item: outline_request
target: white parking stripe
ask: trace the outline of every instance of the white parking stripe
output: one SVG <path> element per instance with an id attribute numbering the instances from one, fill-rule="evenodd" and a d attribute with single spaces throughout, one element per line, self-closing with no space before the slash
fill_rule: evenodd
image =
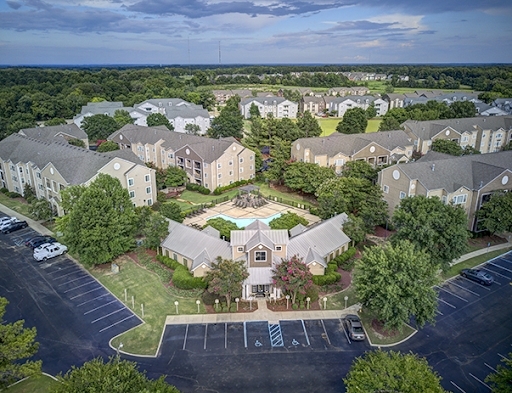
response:
<path id="1" fill-rule="evenodd" d="M 509 359 L 507 357 L 502 355 L 503 354 L 497 353 L 502 359 Z"/>
<path id="2" fill-rule="evenodd" d="M 473 291 L 472 291 L 469 289 L 457 284 L 453 281 L 449 281 L 449 284 L 451 284 L 455 286 L 472 294 L 477 296 L 481 296 L 479 294 Z"/>
<path id="3" fill-rule="evenodd" d="M 486 366 L 494 372 L 498 371 L 497 370 L 491 366 L 484 362 L 485 367 Z"/>
<path id="4" fill-rule="evenodd" d="M 99 331 L 100 333 L 113 327 L 125 321 L 134 317 L 135 315 L 133 314 L 115 323 L 104 328 Z"/>
<path id="5" fill-rule="evenodd" d="M 91 302 L 92 302 L 101 298 L 109 295 L 109 293 L 105 293 L 105 294 L 99 296 L 93 299 L 91 299 L 77 305 L 77 307 L 79 307 Z"/>
<path id="6" fill-rule="evenodd" d="M 491 265 L 492 265 L 507 271 L 512 273 L 512 270 L 509 269 L 496 264 L 492 262 L 487 263 Z"/>
<path id="7" fill-rule="evenodd" d="M 228 333 L 227 327 L 227 323 L 225 323 L 225 349 L 227 349 L 227 331 Z"/>
<path id="8" fill-rule="evenodd" d="M 469 375 L 479 382 L 485 386 L 490 390 L 491 390 L 491 387 L 481 380 L 475 376 L 471 373 L 469 373 Z"/>
<path id="9" fill-rule="evenodd" d="M 186 346 L 187 337 L 188 335 L 188 330 L 189 326 L 187 323 L 185 335 L 184 337 L 183 348 L 181 349 L 185 350 Z"/>
<path id="10" fill-rule="evenodd" d="M 117 302 L 117 299 L 113 300 L 112 301 L 97 307 L 86 312 L 82 315 L 86 315 L 95 311 L 111 304 Z"/>
<path id="11" fill-rule="evenodd" d="M 76 274 L 77 273 L 76 271 L 72 271 L 72 272 L 65 274 L 61 276 L 52 277 L 56 280 L 66 277 L 70 275 Z"/>
<path id="12" fill-rule="evenodd" d="M 208 324 L 206 324 L 205 328 L 204 343 L 204 350 L 206 350 L 207 336 Z"/>
<path id="13" fill-rule="evenodd" d="M 346 330 L 345 325 L 342 319 L 340 318 L 339 320 L 341 324 L 343 330 L 348 343 L 351 344 L 351 341 L 348 335 Z"/>
<path id="14" fill-rule="evenodd" d="M 457 298 L 466 302 L 468 302 L 468 300 L 457 295 L 456 294 L 449 291 L 441 287 L 437 286 L 435 286 L 439 289 L 455 297 L 457 297 Z"/>
<path id="15" fill-rule="evenodd" d="M 466 393 L 466 392 L 452 381 L 450 381 L 451 384 L 462 392 L 465 393 Z"/>
<path id="16" fill-rule="evenodd" d="M 80 297 L 92 292 L 103 289 L 103 288 L 104 287 L 100 286 L 96 288 L 86 292 L 80 294 L 72 297 L 69 299 L 74 300 L 76 298 Z M 101 295 L 104 296 L 109 294 L 104 294 L 106 295 Z"/>
<path id="17" fill-rule="evenodd" d="M 75 290 L 84 286 L 94 283 L 96 283 L 96 281 L 92 280 L 90 282 L 86 283 L 70 289 L 66 291 L 63 292 L 66 293 L 67 293 L 71 291 Z"/>
<path id="18" fill-rule="evenodd" d="M 71 265 L 69 266 L 55 270 L 56 271 L 50 272 L 47 274 L 52 275 L 56 273 L 59 273 L 70 268 L 72 268 L 76 269 L 76 266 L 75 265 Z"/>
<path id="19" fill-rule="evenodd" d="M 509 277 L 500 273 L 490 269 L 484 266 L 482 266 L 482 268 L 493 273 L 494 274 L 507 279 L 511 279 L 511 277 Z"/>
<path id="20" fill-rule="evenodd" d="M 492 290 L 487 286 L 485 286 L 475 281 L 473 281 L 467 278 L 463 277 L 461 278 L 466 281 L 474 284 L 477 285 L 482 288 L 489 291 Z"/>
<path id="21" fill-rule="evenodd" d="M 438 310 L 435 311 L 440 315 L 445 315 L 443 313 Z"/>
<path id="22" fill-rule="evenodd" d="M 123 307 L 115 311 L 105 315 L 92 321 L 91 324 L 93 324 L 101 320 L 110 316 L 126 309 L 126 307 Z"/>
<path id="23" fill-rule="evenodd" d="M 323 321 L 324 320 L 321 320 L 322 326 L 323 327 L 326 338 L 329 345 L 331 345 L 331 342 L 328 334 L 326 330 L 325 325 Z"/>
<path id="24" fill-rule="evenodd" d="M 444 303 L 453 308 L 456 309 L 457 307 L 449 303 L 438 297 L 438 300 L 442 302 L 443 303 Z"/>
<path id="25" fill-rule="evenodd" d="M 58 285 L 58 287 L 74 282 L 80 280 L 84 278 L 90 278 L 90 276 L 86 274 L 82 276 L 73 280 L 68 281 L 64 283 Z"/>
<path id="26" fill-rule="evenodd" d="M 301 320 L 303 328 L 305 335 L 305 336 L 308 346 L 310 346 L 310 342 L 307 331 L 305 325 L 304 320 Z"/>

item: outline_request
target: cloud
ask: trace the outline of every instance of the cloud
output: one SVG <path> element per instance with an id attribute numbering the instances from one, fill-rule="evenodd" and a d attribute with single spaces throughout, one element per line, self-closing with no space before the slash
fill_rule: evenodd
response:
<path id="1" fill-rule="evenodd" d="M 22 5 L 19 3 L 15 1 L 13 1 L 7 0 L 6 2 L 9 7 L 16 10 L 20 8 Z"/>

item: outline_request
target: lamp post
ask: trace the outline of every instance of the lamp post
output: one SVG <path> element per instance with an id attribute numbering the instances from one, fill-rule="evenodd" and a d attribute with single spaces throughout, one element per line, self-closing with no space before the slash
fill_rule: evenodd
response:
<path id="1" fill-rule="evenodd" d="M 324 310 L 326 310 L 326 307 L 327 297 L 325 297 L 321 300 L 323 300 L 324 306 Z"/>
<path id="2" fill-rule="evenodd" d="M 288 309 L 289 307 L 289 303 L 290 295 L 286 295 L 286 304 L 287 304 L 286 308 Z"/>
<path id="3" fill-rule="evenodd" d="M 348 296 L 345 296 L 344 298 L 345 304 L 345 308 L 344 306 L 345 310 L 347 307 Z"/>
<path id="4" fill-rule="evenodd" d="M 179 302 L 177 301 L 174 302 L 176 309 L 176 314 L 180 313 L 178 312 L 178 308 Z"/>
<path id="5" fill-rule="evenodd" d="M 307 309 L 311 308 L 310 307 L 310 302 L 311 298 L 309 297 L 306 298 L 307 305 Z"/>
<path id="6" fill-rule="evenodd" d="M 239 303 L 240 299 L 238 298 L 239 297 L 235 298 L 237 313 L 239 310 Z"/>
<path id="7" fill-rule="evenodd" d="M 119 358 L 120 349 L 123 348 L 123 344 L 121 341 L 119 345 L 116 349 L 117 355 Z"/>
<path id="8" fill-rule="evenodd" d="M 215 299 L 215 307 L 216 311 L 218 311 L 219 301 L 219 299 Z"/>
<path id="9" fill-rule="evenodd" d="M 201 304 L 200 300 L 196 300 L 197 309 L 197 313 L 200 313 L 200 302 Z"/>

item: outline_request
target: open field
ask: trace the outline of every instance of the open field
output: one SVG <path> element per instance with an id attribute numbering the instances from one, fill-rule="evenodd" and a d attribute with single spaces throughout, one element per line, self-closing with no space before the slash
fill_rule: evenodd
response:
<path id="1" fill-rule="evenodd" d="M 327 136 L 335 132 L 338 124 L 341 120 L 341 118 L 320 118 L 322 119 L 317 119 L 322 129 L 322 133 L 321 136 Z M 370 119 L 366 129 L 366 133 L 373 132 L 377 131 L 382 120 L 380 119 Z"/>

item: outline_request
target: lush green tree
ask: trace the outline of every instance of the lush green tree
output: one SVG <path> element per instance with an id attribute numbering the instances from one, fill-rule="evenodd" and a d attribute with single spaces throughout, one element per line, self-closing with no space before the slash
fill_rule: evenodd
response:
<path id="1" fill-rule="evenodd" d="M 366 112 L 362 108 L 356 107 L 347 110 L 343 116 L 342 120 L 338 124 L 335 131 L 346 134 L 350 134 L 365 133 L 368 122 L 366 115 Z"/>
<path id="2" fill-rule="evenodd" d="M 308 267 L 303 261 L 303 260 L 296 255 L 295 255 L 289 259 L 282 259 L 281 263 L 275 266 L 272 271 L 273 275 L 273 284 L 282 289 L 284 294 L 289 294 L 294 305 L 298 294 L 306 294 L 307 290 L 313 286 L 312 276 L 313 276 Z"/>
<path id="3" fill-rule="evenodd" d="M 509 142 L 509 143 L 503 146 L 501 150 L 503 151 L 507 151 L 512 150 L 512 141 Z"/>
<path id="4" fill-rule="evenodd" d="M 366 228 L 363 219 L 352 214 L 348 214 L 348 220 L 343 226 L 343 231 L 352 241 L 352 246 L 365 240 L 366 236 Z"/>
<path id="5" fill-rule="evenodd" d="M 394 117 L 390 116 L 386 117 L 386 115 L 384 115 L 383 119 L 379 125 L 379 127 L 378 131 L 385 131 L 400 130 L 401 128 L 400 124 L 402 124 Z"/>
<path id="6" fill-rule="evenodd" d="M 240 102 L 240 97 L 235 96 L 228 99 L 224 108 L 220 112 L 219 116 L 218 116 L 212 120 L 210 129 L 208 131 L 208 135 L 213 138 L 228 137 L 230 136 L 241 139 L 243 136 L 243 118 L 238 107 L 238 103 Z"/>
<path id="7" fill-rule="evenodd" d="M 23 187 L 23 196 L 25 200 L 29 203 L 36 199 L 36 194 L 34 189 L 29 183 L 25 183 L 25 184 Z"/>
<path id="8" fill-rule="evenodd" d="M 497 233 L 512 232 L 512 192 L 506 192 L 500 191 L 493 194 L 489 200 L 482 205 L 481 209 L 476 213 L 479 220 L 479 225 L 492 233 Z"/>
<path id="9" fill-rule="evenodd" d="M 261 114 L 257 105 L 253 102 L 251 105 L 250 110 L 249 108 L 250 119 L 259 118 L 261 118 Z"/>
<path id="10" fill-rule="evenodd" d="M 30 203 L 29 210 L 30 214 L 37 220 L 47 221 L 53 218 L 54 214 L 54 210 L 51 203 L 45 199 L 35 199 Z"/>
<path id="11" fill-rule="evenodd" d="M 112 151 L 119 150 L 119 145 L 115 142 L 108 140 L 103 142 L 98 146 L 97 151 L 98 152 L 103 153 Z"/>
<path id="12" fill-rule="evenodd" d="M 400 330 L 413 316 L 420 327 L 427 322 L 434 322 L 437 306 L 437 295 L 433 287 L 437 282 L 437 266 L 431 263 L 429 254 L 425 251 L 419 249 L 413 244 L 406 240 L 402 240 L 389 244 L 365 249 L 356 273 L 354 283 L 360 301 L 365 309 L 379 320 L 383 321 L 386 329 L 393 330 Z"/>
<path id="13" fill-rule="evenodd" d="M 313 163 L 297 162 L 293 162 L 288 165 L 283 175 L 284 183 L 286 186 L 294 190 L 310 194 L 314 194 L 320 185 L 328 179 L 334 178 L 337 176 L 331 168 L 321 167 L 318 165 Z"/>
<path id="14" fill-rule="evenodd" d="M 432 147 L 431 145 L 432 150 L 438 152 L 455 156 L 462 156 L 463 150 L 456 141 L 449 140 L 443 139 L 437 139 L 432 142 Z"/>
<path id="15" fill-rule="evenodd" d="M 345 177 L 353 177 L 357 178 L 366 179 L 374 183 L 376 182 L 378 175 L 378 170 L 376 169 L 366 161 L 349 161 L 343 166 L 342 171 L 342 175 Z"/>
<path id="16" fill-rule="evenodd" d="M 148 116 L 146 120 L 147 124 L 149 127 L 158 126 L 166 126 L 170 131 L 174 131 L 174 126 L 170 123 L 168 118 L 164 115 L 160 113 L 153 113 L 149 115 Z"/>
<path id="17" fill-rule="evenodd" d="M 244 261 L 235 261 L 226 259 L 222 259 L 219 255 L 214 263 L 212 263 L 211 270 L 206 273 L 205 281 L 208 283 L 207 291 L 225 297 L 228 310 L 230 309 L 232 299 L 241 293 L 243 282 L 250 276 Z"/>
<path id="18" fill-rule="evenodd" d="M 374 393 L 383 392 L 417 393 L 421 392 L 438 393 L 447 393 L 440 385 L 440 377 L 432 369 L 424 358 L 420 358 L 413 353 L 403 354 L 399 352 L 389 351 L 382 351 L 381 349 L 367 352 L 362 356 L 355 359 L 348 373 L 344 379 L 345 386 L 348 393 Z"/>
<path id="19" fill-rule="evenodd" d="M 57 227 L 63 234 L 64 241 L 69 247 L 80 259 L 86 265 L 102 264 L 110 261 L 134 247 L 134 238 L 136 219 L 134 208 L 127 190 L 123 188 L 119 180 L 106 174 L 100 174 L 88 187 L 78 186 L 71 186 L 61 191 L 63 201 L 62 206 L 67 211 L 66 215 L 57 219 Z"/>
<path id="20" fill-rule="evenodd" d="M 322 130 L 317 120 L 309 111 L 305 111 L 302 115 L 298 117 L 297 121 L 297 125 L 303 135 L 300 137 L 317 137 L 322 134 Z"/>
<path id="21" fill-rule="evenodd" d="M 113 117 L 117 124 L 118 128 L 119 129 L 128 124 L 133 124 L 135 119 L 133 119 L 130 115 L 128 111 L 124 110 L 116 110 Z"/>
<path id="22" fill-rule="evenodd" d="M 393 214 L 392 221 L 397 230 L 391 239 L 394 242 L 407 239 L 419 248 L 426 250 L 430 253 L 433 264 L 447 271 L 451 262 L 466 252 L 469 235 L 467 228 L 467 217 L 463 208 L 459 205 L 444 204 L 438 197 L 415 196 L 402 199 L 400 204 Z"/>
<path id="23" fill-rule="evenodd" d="M 26 359 L 32 356 L 37 352 L 39 344 L 35 342 L 36 334 L 36 328 L 23 328 L 24 321 L 20 320 L 13 323 L 8 323 L 3 319 L 9 302 L 6 298 L 0 297 L 0 389 L 4 389 L 16 381 L 31 375 L 37 374 L 41 372 L 41 361 L 34 361 L 26 360 L 22 363 L 21 360 Z"/>
<path id="24" fill-rule="evenodd" d="M 452 113 L 452 117 L 455 118 L 465 118 L 474 117 L 476 113 L 476 108 L 474 103 L 470 101 L 455 101 L 457 102 L 453 102 L 450 106 L 450 109 Z"/>
<path id="25" fill-rule="evenodd" d="M 107 137 L 119 129 L 117 122 L 111 117 L 107 115 L 103 114 L 96 114 L 96 115 L 85 117 L 82 122 L 82 128 L 86 133 L 90 141 L 103 140 L 107 139 Z"/>
<path id="26" fill-rule="evenodd" d="M 58 117 L 45 121 L 45 126 L 52 126 L 63 125 L 67 124 L 66 120 L 63 118 Z"/>
<path id="27" fill-rule="evenodd" d="M 361 218 L 364 222 L 366 233 L 371 233 L 376 225 L 384 223 L 387 217 L 387 204 L 382 198 L 382 193 L 379 187 L 367 180 L 353 177 L 341 177 L 325 181 L 318 189 L 316 194 L 319 206 L 319 215 L 325 219 L 337 214 L 342 213 L 352 214 Z"/>
<path id="28" fill-rule="evenodd" d="M 85 142 L 83 140 L 76 138 L 72 138 L 68 140 L 68 144 L 79 147 L 86 148 Z"/>
<path id="29" fill-rule="evenodd" d="M 291 153 L 291 142 L 276 137 L 272 139 L 270 151 L 270 155 L 271 161 L 269 164 L 268 170 L 265 172 L 265 176 L 268 180 L 277 182 L 279 183 L 283 181 L 284 174 L 286 171 L 289 164 Z"/>
<path id="30" fill-rule="evenodd" d="M 178 167 L 170 166 L 164 171 L 165 177 L 164 183 L 166 187 L 175 187 L 184 185 L 188 180 L 188 176 L 185 170 Z"/>
<path id="31" fill-rule="evenodd" d="M 492 393 L 510 393 L 512 386 L 512 352 L 508 354 L 508 357 L 500 359 L 503 364 L 498 365 L 496 371 L 488 375 L 485 380 L 491 387 Z"/>
<path id="32" fill-rule="evenodd" d="M 220 236 L 229 242 L 230 238 L 231 231 L 236 230 L 240 230 L 236 223 L 219 217 L 220 218 L 214 218 L 207 220 L 206 224 L 203 228 L 210 226 L 216 229 L 220 232 Z"/>
<path id="33" fill-rule="evenodd" d="M 190 123 L 185 125 L 185 129 L 187 133 L 187 134 L 196 135 L 200 135 L 201 133 L 201 129 L 199 125 Z"/>
<path id="34" fill-rule="evenodd" d="M 288 211 L 288 212 L 283 214 L 279 217 L 275 218 L 270 221 L 269 225 L 271 229 L 284 229 L 289 230 L 299 224 L 306 226 L 308 225 L 308 221 L 304 218 L 293 212 Z"/>
<path id="35" fill-rule="evenodd" d="M 168 228 L 170 223 L 160 214 L 155 212 L 156 213 L 151 214 L 144 227 L 142 233 L 144 237 L 144 246 L 150 249 L 157 250 L 163 240 L 168 236 L 169 232 Z"/>
<path id="36" fill-rule="evenodd" d="M 150 218 L 154 212 L 150 206 L 145 205 L 143 206 L 138 206 L 134 208 L 136 217 L 135 222 L 135 231 L 136 235 L 144 236 L 144 231 L 146 227 L 149 223 Z"/>
<path id="37" fill-rule="evenodd" d="M 375 118 L 377 115 L 377 111 L 373 103 L 366 109 L 366 118 L 369 119 Z"/>
<path id="38" fill-rule="evenodd" d="M 182 223 L 184 218 L 181 213 L 181 209 L 179 205 L 177 203 L 173 202 L 167 202 L 160 205 L 159 210 L 160 214 L 167 218 Z"/>
<path id="39" fill-rule="evenodd" d="M 471 146 L 468 145 L 462 148 L 462 155 L 468 155 L 481 154 L 481 152 L 480 151 L 476 149 Z"/>
<path id="40" fill-rule="evenodd" d="M 149 380 L 145 374 L 137 369 L 137 363 L 125 360 L 121 360 L 119 356 L 115 356 L 110 358 L 107 362 L 100 358 L 94 359 L 85 363 L 80 367 L 73 366 L 65 375 L 57 375 L 59 383 L 51 387 L 51 393 L 138 393 L 142 392 L 147 393 L 180 393 L 175 387 L 166 383 L 163 375 L 158 380 Z"/>
<path id="41" fill-rule="evenodd" d="M 270 142 L 268 132 L 265 124 L 265 120 L 258 118 L 251 118 L 251 122 L 250 131 L 247 132 L 245 137 L 243 141 L 248 145 L 251 149 L 258 150 L 265 146 L 268 146 Z"/>

